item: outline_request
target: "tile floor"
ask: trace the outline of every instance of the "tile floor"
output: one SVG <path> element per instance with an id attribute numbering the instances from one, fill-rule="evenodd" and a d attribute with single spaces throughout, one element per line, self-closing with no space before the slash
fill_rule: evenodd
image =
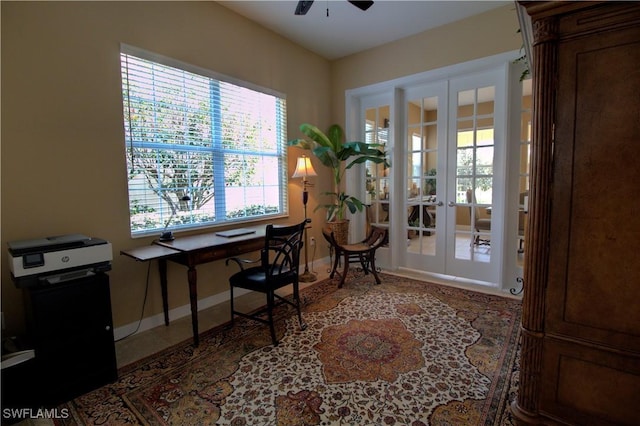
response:
<path id="1" fill-rule="evenodd" d="M 116 343 L 116 355 L 118 368 L 122 367 L 192 337 L 191 315 L 171 321 L 169 326 L 161 326 L 135 334 Z M 230 320 L 230 310 L 228 301 L 203 310 L 198 312 L 198 322 L 200 333 Z M 252 292 L 236 298 L 236 309 L 247 312 L 265 305 L 266 301 L 264 294 Z M 300 283 L 300 289 L 304 288 L 320 281 L 328 276 L 328 265 L 317 263 L 312 270 L 319 277 L 316 281 L 308 283 Z M 279 294 L 290 294 L 292 289 L 288 285 Z"/>
<path id="2" fill-rule="evenodd" d="M 192 339 L 191 317 L 187 316 L 171 321 L 169 326 L 161 326 L 135 334 L 115 343 L 118 368 L 139 360 L 187 339 Z M 229 303 L 228 301 L 200 311 L 198 315 L 199 327 L 201 332 L 229 321 L 230 317 Z M 237 297 L 235 302 L 238 310 L 247 311 L 263 306 L 266 302 L 263 294 L 253 292 Z M 319 277 L 316 281 L 308 283 L 300 283 L 301 289 L 319 282 L 328 276 L 328 264 L 316 263 L 312 270 Z M 53 421 L 49 419 L 34 418 L 25 420 L 16 424 L 18 426 L 53 426 Z M 291 293 L 290 286 L 283 288 L 279 294 L 286 295 Z"/>

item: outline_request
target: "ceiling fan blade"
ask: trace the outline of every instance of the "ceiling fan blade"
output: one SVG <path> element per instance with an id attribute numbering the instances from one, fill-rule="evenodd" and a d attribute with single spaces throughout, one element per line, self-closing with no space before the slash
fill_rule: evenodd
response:
<path id="1" fill-rule="evenodd" d="M 295 15 L 306 15 L 313 3 L 313 0 L 309 0 L 311 1 L 298 1 L 295 12 Z"/>
<path id="2" fill-rule="evenodd" d="M 349 0 L 349 4 L 350 3 L 355 6 L 364 11 L 365 11 L 372 6 L 374 2 L 372 1 L 353 1 Z"/>

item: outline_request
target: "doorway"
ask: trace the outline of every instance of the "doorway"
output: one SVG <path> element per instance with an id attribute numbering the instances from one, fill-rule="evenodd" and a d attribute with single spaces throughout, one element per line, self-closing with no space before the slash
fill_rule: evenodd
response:
<path id="1" fill-rule="evenodd" d="M 407 240 L 404 266 L 413 269 L 492 283 L 498 282 L 497 231 L 500 227 L 501 215 L 494 211 L 494 173 L 500 141 L 496 127 L 496 101 L 497 77 L 491 73 L 478 76 L 450 80 L 406 92 L 406 132 L 405 149 L 407 154 L 405 202 L 407 215 L 405 225 Z"/>
<path id="2" fill-rule="evenodd" d="M 391 236 L 389 249 L 379 253 L 378 264 L 391 269 L 405 269 L 459 279 L 505 290 L 505 252 L 517 238 L 517 228 L 512 232 L 507 216 L 511 203 L 511 191 L 507 191 L 510 169 L 507 164 L 512 117 L 510 113 L 510 77 L 519 72 L 507 58 L 510 54 L 473 62 L 389 83 L 389 90 L 382 94 L 377 84 L 375 94 L 367 94 L 364 88 L 348 92 L 347 104 L 354 109 L 349 115 L 356 118 L 357 134 L 368 142 L 379 141 L 382 136 L 392 165 L 391 169 L 381 171 L 377 165 L 364 165 L 362 176 L 348 181 L 363 188 L 369 207 L 368 223 L 388 227 Z M 516 120 L 519 129 L 519 114 Z"/>

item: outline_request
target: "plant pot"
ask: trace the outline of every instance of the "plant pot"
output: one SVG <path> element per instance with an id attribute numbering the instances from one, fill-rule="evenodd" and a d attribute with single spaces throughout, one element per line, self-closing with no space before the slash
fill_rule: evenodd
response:
<path id="1" fill-rule="evenodd" d="M 348 244 L 349 230 L 349 220 L 342 220 L 340 221 L 333 221 L 327 222 L 327 227 L 333 232 L 335 240 L 338 244 L 343 245 Z"/>

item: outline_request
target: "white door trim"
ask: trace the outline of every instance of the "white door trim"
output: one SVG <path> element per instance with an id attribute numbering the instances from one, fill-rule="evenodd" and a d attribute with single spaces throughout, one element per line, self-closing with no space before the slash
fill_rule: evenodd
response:
<path id="1" fill-rule="evenodd" d="M 510 64 L 521 55 L 517 50 L 487 57 L 374 84 L 345 91 L 345 130 L 349 140 L 360 140 L 361 112 L 363 108 L 363 101 L 369 101 L 376 98 L 389 99 L 391 111 L 390 145 L 392 166 L 393 186 L 391 204 L 394 208 L 390 232 L 399 236 L 404 230 L 403 222 L 397 219 L 406 216 L 402 211 L 404 204 L 403 191 L 406 172 L 403 154 L 398 151 L 403 144 L 395 141 L 404 141 L 406 129 L 400 124 L 404 123 L 403 113 L 405 99 L 404 92 L 419 86 L 481 73 L 493 70 L 501 73 L 504 83 L 500 83 L 500 91 L 496 86 L 496 102 L 497 108 L 495 112 L 496 128 L 502 126 L 496 137 L 501 138 L 494 166 L 495 191 L 499 194 L 494 197 L 494 208 L 502 217 L 506 217 L 507 163 L 506 139 L 511 133 L 508 126 L 509 116 L 507 107 L 511 90 L 508 79 L 511 73 Z M 404 239 L 396 238 L 391 242 L 390 249 L 381 251 L 379 265 L 394 270 L 403 266 L 403 254 L 407 251 L 401 245 Z M 365 196 L 364 173 L 363 168 L 354 168 L 346 174 L 347 190 L 363 200 Z M 504 259 L 506 244 L 499 243 L 491 249 L 497 258 L 495 285 L 506 291 L 513 285 L 502 282 L 505 274 Z M 360 230 L 364 228 L 364 215 L 353 216 L 352 238 L 359 237 Z M 495 237 L 501 241 L 507 234 L 506 223 L 497 227 Z"/>

